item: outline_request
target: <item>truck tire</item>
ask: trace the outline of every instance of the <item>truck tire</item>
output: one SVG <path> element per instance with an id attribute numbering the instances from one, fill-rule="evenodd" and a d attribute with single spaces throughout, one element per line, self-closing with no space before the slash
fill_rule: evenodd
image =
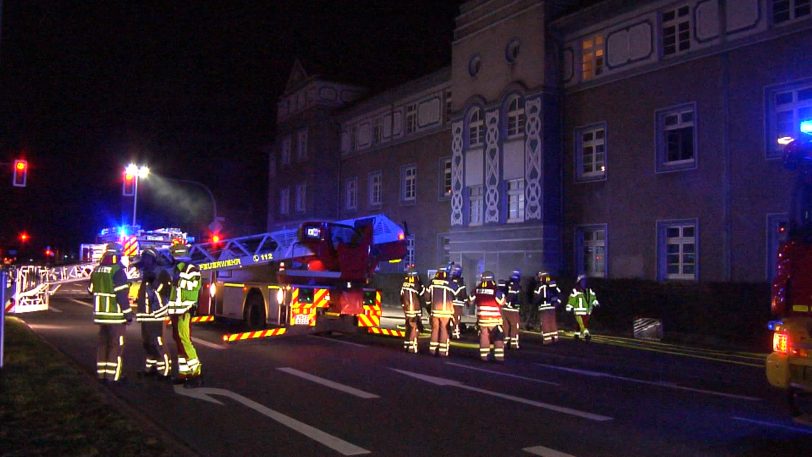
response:
<path id="1" fill-rule="evenodd" d="M 246 302 L 244 319 L 245 325 L 248 330 L 256 330 L 264 328 L 266 325 L 266 316 L 264 302 L 262 296 L 259 292 L 254 291 L 249 293 Z"/>

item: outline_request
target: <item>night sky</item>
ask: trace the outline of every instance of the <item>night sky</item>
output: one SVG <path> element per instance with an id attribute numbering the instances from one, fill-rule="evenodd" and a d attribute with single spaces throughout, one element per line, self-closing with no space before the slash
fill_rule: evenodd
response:
<path id="1" fill-rule="evenodd" d="M 367 85 L 374 93 L 449 65 L 454 21 L 461 0 L 215 1 L 89 1 L 1 0 L 3 4 L 0 49 L 0 162 L 23 156 L 31 162 L 27 188 L 12 188 L 9 163 L 0 175 L 0 248 L 16 248 L 18 234 L 25 230 L 33 237 L 27 249 L 35 258 L 46 244 L 65 252 L 78 251 L 79 243 L 92 241 L 99 228 L 132 221 L 132 199 L 121 198 L 121 171 L 131 161 L 148 164 L 153 172 L 164 177 L 199 181 L 214 191 L 219 215 L 226 217 L 224 235 L 236 235 L 263 231 L 266 219 L 267 159 L 261 148 L 273 140 L 276 100 L 283 91 L 294 57 L 301 57 L 307 66 L 343 80 Z M 202 234 L 211 218 L 210 199 L 194 186 L 156 180 L 140 185 L 137 220 L 143 227 L 179 226 L 194 234 Z"/>

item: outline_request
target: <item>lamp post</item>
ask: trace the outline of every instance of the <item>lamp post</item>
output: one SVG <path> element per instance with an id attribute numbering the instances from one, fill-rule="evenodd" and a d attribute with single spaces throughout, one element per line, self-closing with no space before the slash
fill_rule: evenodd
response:
<path id="1" fill-rule="evenodd" d="M 138 183 L 140 179 L 146 179 L 149 174 L 149 168 L 143 165 L 139 166 L 131 162 L 125 169 L 125 174 L 133 177 L 134 181 L 133 198 L 134 196 L 133 211 L 133 215 L 132 226 L 134 227 L 136 224 L 137 196 L 138 194 Z"/>

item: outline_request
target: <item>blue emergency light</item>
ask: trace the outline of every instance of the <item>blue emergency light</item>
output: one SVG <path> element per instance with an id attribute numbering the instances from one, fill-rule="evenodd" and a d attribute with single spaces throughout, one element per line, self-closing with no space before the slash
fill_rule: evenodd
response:
<path id="1" fill-rule="evenodd" d="M 118 228 L 119 237 L 123 238 L 127 237 L 127 230 L 125 226 L 122 226 Z"/>
<path id="2" fill-rule="evenodd" d="M 800 132 L 806 134 L 812 134 L 812 120 L 805 120 L 800 123 Z"/>

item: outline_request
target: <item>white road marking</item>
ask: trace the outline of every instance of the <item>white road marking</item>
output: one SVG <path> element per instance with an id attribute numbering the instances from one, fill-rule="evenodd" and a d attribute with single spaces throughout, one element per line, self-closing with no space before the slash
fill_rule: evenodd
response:
<path id="1" fill-rule="evenodd" d="M 322 385 L 365 399 L 379 398 L 378 395 L 361 390 L 320 377 L 288 367 L 281 367 L 276 369 L 278 370 Z"/>
<path id="2" fill-rule="evenodd" d="M 459 367 L 471 370 L 489 373 L 512 378 L 525 380 L 527 381 L 557 386 L 559 383 L 537 379 L 503 372 L 474 367 L 468 365 L 451 362 L 446 362 L 447 366 L 448 365 Z"/>
<path id="3" fill-rule="evenodd" d="M 580 374 L 593 377 L 601 377 L 642 384 L 687 391 L 736 399 L 751 401 L 761 401 L 760 398 L 708 390 L 677 385 L 676 383 L 661 381 L 648 381 L 600 372 L 564 367 L 539 363 L 534 364 L 552 369 L 568 372 Z"/>
<path id="4" fill-rule="evenodd" d="M 368 346 L 366 345 L 340 340 L 332 338 L 319 336 L 315 335 L 308 335 L 313 338 L 317 338 L 321 340 L 327 341 L 349 345 L 357 347 L 368 348 Z"/>
<path id="5" fill-rule="evenodd" d="M 558 412 L 596 421 L 608 421 L 613 419 L 612 417 L 600 415 L 547 403 L 540 402 L 510 395 L 469 386 L 455 380 L 410 372 L 393 368 L 389 368 L 395 371 L 405 375 L 419 379 L 426 382 L 441 386 L 448 386 L 455 387 L 488 395 Z"/>
<path id="6" fill-rule="evenodd" d="M 186 388 L 177 384 L 173 389 L 177 394 L 221 405 L 224 404 L 211 396 L 218 395 L 230 398 L 235 401 L 262 414 L 283 425 L 344 455 L 356 455 L 369 454 L 369 451 L 297 420 L 229 390 L 216 388 Z"/>
<path id="7" fill-rule="evenodd" d="M 85 307 L 92 308 L 90 309 L 94 308 L 94 305 L 91 304 L 81 300 L 73 298 L 69 298 L 68 300 Z"/>
<path id="8" fill-rule="evenodd" d="M 575 456 L 542 446 L 534 446 L 532 447 L 524 448 L 523 451 L 535 455 L 545 457 L 575 457 Z"/>
<path id="9" fill-rule="evenodd" d="M 747 422 L 768 427 L 781 428 L 792 431 L 802 433 L 808 434 L 812 434 L 812 429 L 808 428 L 795 427 L 764 421 L 749 419 L 737 416 L 733 416 L 732 419 L 740 421 Z"/>
<path id="10" fill-rule="evenodd" d="M 51 305 L 50 304 L 48 310 L 51 311 L 59 313 L 62 313 L 63 311 Z"/>
<path id="11" fill-rule="evenodd" d="M 196 343 L 209 348 L 220 350 L 225 350 L 229 347 L 226 346 L 213 343 L 207 341 L 196 337 L 192 337 L 191 340 Z"/>
<path id="12" fill-rule="evenodd" d="M 35 324 L 30 324 L 29 322 L 28 327 L 34 330 L 62 330 L 70 328 L 70 326 L 64 325 L 57 325 Z"/>

